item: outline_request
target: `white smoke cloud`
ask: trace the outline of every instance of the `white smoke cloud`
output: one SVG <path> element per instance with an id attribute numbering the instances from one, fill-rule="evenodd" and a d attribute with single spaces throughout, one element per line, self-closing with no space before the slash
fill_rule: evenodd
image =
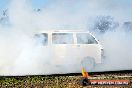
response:
<path id="1" fill-rule="evenodd" d="M 73 29 L 77 30 L 80 29 L 84 30 L 88 30 L 93 23 L 96 16 L 100 16 L 101 15 L 105 16 L 109 15 L 115 18 L 119 23 L 123 23 L 125 21 L 131 21 L 132 17 L 131 18 L 132 13 L 130 9 L 132 5 L 132 1 L 128 0 L 116 0 L 118 1 L 112 0 L 111 1 L 105 0 L 99 0 L 101 1 L 95 0 L 61 0 L 63 1 L 57 0 L 56 2 L 50 3 L 47 7 L 43 8 L 42 8 L 40 12 L 35 12 L 32 7 L 30 3 L 30 1 L 24 0 L 13 0 L 10 2 L 9 9 L 9 19 L 11 26 L 4 27 L 1 23 L 0 30 L 0 75 L 13 75 L 36 74 L 50 74 L 61 73 L 76 72 L 80 72 L 81 70 L 80 64 L 75 67 L 72 67 L 72 64 L 64 63 L 62 63 L 64 67 L 57 67 L 58 62 L 53 60 L 53 58 L 49 58 L 49 54 L 53 53 L 46 48 L 45 47 L 46 52 L 42 50 L 42 46 L 36 46 L 33 38 L 33 34 L 38 31 L 42 30 L 59 29 L 69 29 L 69 30 Z M 123 31 L 119 31 L 123 28 L 120 27 L 117 31 L 113 32 L 108 32 L 102 36 L 101 35 L 102 39 L 104 45 L 105 53 L 107 57 L 102 65 L 96 66 L 94 71 L 102 71 L 123 70 L 130 70 L 132 69 L 131 62 L 131 58 L 132 56 L 130 52 L 132 51 L 131 42 L 131 34 L 128 34 Z M 67 62 L 71 62 L 71 58 L 66 60 Z M 75 62 L 76 64 L 76 60 L 72 60 L 74 65 Z M 125 3 L 123 2 L 126 1 Z"/>

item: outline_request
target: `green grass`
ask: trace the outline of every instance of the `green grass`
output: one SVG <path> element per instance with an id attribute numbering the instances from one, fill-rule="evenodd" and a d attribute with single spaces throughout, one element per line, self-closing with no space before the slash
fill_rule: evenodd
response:
<path id="1" fill-rule="evenodd" d="M 36 88 L 34 87 L 39 88 L 44 88 L 42 87 L 47 88 L 64 88 L 68 87 L 67 88 L 74 84 L 74 85 L 78 85 L 79 87 L 79 79 L 78 77 L 68 76 L 25 76 L 23 77 L 0 77 L 0 88 L 6 88 L 4 87 L 13 88 L 11 87 L 17 88 L 21 87 L 22 88 L 28 87 L 31 88 L 29 87 Z"/>
<path id="2" fill-rule="evenodd" d="M 66 76 L 68 75 L 62 76 L 55 76 L 51 75 L 53 76 L 28 76 L 18 77 L 20 76 L 14 77 L 5 77 L 1 76 L 0 79 L 0 88 L 83 88 L 80 84 L 80 81 L 82 77 L 81 75 L 71 76 Z M 131 76 L 130 78 L 118 78 L 115 76 L 126 75 L 132 75 L 132 73 L 126 74 L 128 73 L 114 73 L 110 74 L 110 73 L 105 74 L 101 73 L 102 74 L 90 74 L 90 76 L 93 76 L 98 75 L 98 76 L 103 78 L 104 76 L 106 80 L 107 79 L 126 79 L 130 80 L 130 84 L 127 86 L 125 86 L 124 88 L 128 88 L 132 88 L 132 80 Z M 96 86 L 96 88 L 106 88 L 111 86 Z M 116 86 L 116 88 L 123 88 L 123 87 L 120 86 Z M 89 88 L 93 87 L 94 88 L 93 86 L 87 86 L 89 87 L 85 87 L 85 88 Z"/>

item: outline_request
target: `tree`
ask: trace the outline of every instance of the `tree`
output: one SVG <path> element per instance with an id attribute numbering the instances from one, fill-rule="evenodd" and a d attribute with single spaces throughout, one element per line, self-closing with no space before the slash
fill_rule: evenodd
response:
<path id="1" fill-rule="evenodd" d="M 9 23 L 9 22 L 8 9 L 5 10 L 4 9 L 0 18 L 0 24 L 4 25 L 8 25 Z"/>
<path id="2" fill-rule="evenodd" d="M 130 32 L 131 31 L 132 33 L 132 22 L 124 22 L 123 27 L 126 32 Z"/>
<path id="3" fill-rule="evenodd" d="M 119 26 L 118 22 L 115 22 L 113 17 L 109 16 L 98 16 L 95 21 L 93 29 L 94 32 L 104 33 L 109 30 L 113 30 Z"/>

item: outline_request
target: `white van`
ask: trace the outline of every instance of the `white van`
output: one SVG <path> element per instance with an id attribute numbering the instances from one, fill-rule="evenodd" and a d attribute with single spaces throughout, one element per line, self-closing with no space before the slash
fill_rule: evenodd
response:
<path id="1" fill-rule="evenodd" d="M 80 31 L 72 30 L 74 31 L 68 30 L 59 30 L 55 31 L 52 30 L 48 31 L 42 31 L 34 35 L 38 39 L 39 43 L 41 43 L 43 47 L 47 47 L 48 50 L 50 50 L 50 58 L 53 58 L 53 62 L 56 63 L 61 66 L 61 63 L 66 63 L 80 64 L 86 68 L 88 69 L 86 70 L 92 70 L 95 65 L 96 64 L 101 63 L 101 61 L 103 54 L 103 49 L 98 40 L 92 34 L 87 31 Z M 72 63 L 75 61 L 77 63 Z"/>

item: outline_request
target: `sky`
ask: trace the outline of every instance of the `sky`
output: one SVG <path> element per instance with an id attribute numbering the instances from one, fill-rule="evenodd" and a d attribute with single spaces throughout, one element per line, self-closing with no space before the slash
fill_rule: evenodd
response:
<path id="1" fill-rule="evenodd" d="M 47 8 L 48 12 L 51 10 L 51 12 L 56 13 L 72 13 L 69 15 L 75 14 L 76 14 L 76 15 L 81 13 L 85 15 L 86 15 L 90 14 L 96 10 L 99 11 L 99 12 L 96 13 L 102 12 L 101 11 L 101 10 L 106 11 L 108 11 L 105 13 L 112 13 L 109 15 L 114 15 L 114 17 L 116 13 L 117 14 L 124 15 L 123 18 L 128 18 L 129 20 L 128 16 L 128 14 L 130 18 L 132 14 L 132 0 L 98 0 L 100 1 L 96 0 L 26 0 L 26 1 L 30 2 L 26 5 L 28 5 L 32 4 L 31 5 L 33 9 L 43 8 Z M 6 8 L 9 8 L 9 3 L 14 0 L 0 0 L 0 16 L 2 12 L 2 10 L 8 9 Z M 19 0 L 22 1 L 23 1 L 25 0 Z M 117 16 L 120 17 L 122 16 Z M 20 1 L 18 0 L 16 0 L 18 1 Z"/>
<path id="2" fill-rule="evenodd" d="M 43 7 L 49 4 L 47 3 L 49 3 L 53 0 L 30 0 L 33 8 L 45 8 Z M 11 0 L 0 0 L 0 13 L 1 13 L 3 9 L 7 9 L 8 6 Z"/>
<path id="3" fill-rule="evenodd" d="M 107 0 L 100 0 L 100 1 L 106 1 L 105 3 L 110 3 L 108 6 L 110 5 L 110 6 L 114 6 L 114 4 L 113 3 L 115 3 L 115 6 L 117 6 L 117 5 L 122 5 L 122 6 L 125 5 L 126 7 L 129 7 L 130 6 L 130 9 L 132 9 L 132 0 L 109 0 L 108 2 Z M 29 0 L 29 1 L 31 1 L 31 4 L 32 4 L 33 8 L 42 8 L 49 4 L 49 3 L 52 3 L 53 1 L 59 2 L 59 0 Z M 0 0 L 0 12 L 3 9 L 7 8 L 7 7 L 10 1 L 12 1 L 12 0 Z M 85 2 L 85 1 L 88 1 L 88 0 L 76 0 L 76 2 L 79 2 L 80 1 L 83 2 L 84 1 Z M 65 1 L 68 1 L 68 0 L 62 0 L 62 1 L 60 0 L 61 3 L 62 1 L 66 2 Z M 70 0 L 70 1 L 74 1 L 75 2 L 75 0 Z M 91 0 L 89 0 L 90 1 L 92 2 Z M 94 2 L 95 0 L 93 0 Z M 27 0 L 28 1 L 28 0 Z M 105 5 L 105 4 L 104 4 Z M 107 5 L 107 4 L 106 4 Z"/>
<path id="4" fill-rule="evenodd" d="M 49 2 L 50 4 L 50 0 L 31 0 L 32 2 L 33 7 L 38 8 L 42 8 L 48 4 Z"/>
<path id="5" fill-rule="evenodd" d="M 4 7 L 5 9 L 7 5 L 9 1 L 10 0 L 0 0 L 0 10 L 4 9 Z"/>

